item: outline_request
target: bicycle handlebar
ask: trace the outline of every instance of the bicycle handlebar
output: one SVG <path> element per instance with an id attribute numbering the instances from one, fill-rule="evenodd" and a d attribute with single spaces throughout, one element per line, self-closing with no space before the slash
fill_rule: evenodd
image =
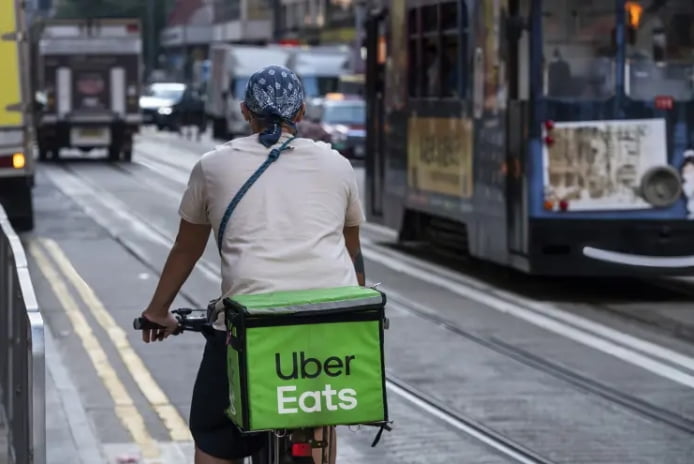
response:
<path id="1" fill-rule="evenodd" d="M 184 331 L 199 332 L 205 331 L 212 327 L 210 322 L 207 317 L 207 309 L 178 308 L 172 311 L 172 313 L 179 323 L 179 327 L 174 333 L 175 336 Z M 163 329 L 164 327 L 149 320 L 143 317 L 134 318 L 133 325 L 134 330 L 140 330 Z M 200 315 L 190 316 L 194 313 L 198 313 Z"/>

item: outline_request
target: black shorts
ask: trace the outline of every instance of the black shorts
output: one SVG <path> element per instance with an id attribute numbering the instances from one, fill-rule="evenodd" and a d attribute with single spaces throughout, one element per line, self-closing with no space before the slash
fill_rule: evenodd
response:
<path id="1" fill-rule="evenodd" d="M 192 400 L 189 423 L 191 432 L 197 448 L 214 457 L 227 460 L 238 459 L 254 454 L 264 447 L 267 442 L 267 433 L 242 434 L 232 421 L 226 416 L 225 411 L 229 404 L 229 398 L 226 356 L 226 334 L 222 331 L 215 330 L 213 335 L 206 335 L 207 341 L 202 359 L 195 383 Z"/>

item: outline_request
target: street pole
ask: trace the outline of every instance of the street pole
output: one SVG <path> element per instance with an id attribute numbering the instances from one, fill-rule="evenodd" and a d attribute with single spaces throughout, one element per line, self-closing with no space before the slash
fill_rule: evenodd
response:
<path id="1" fill-rule="evenodd" d="M 154 70 L 156 61 L 155 52 L 155 41 L 156 37 L 155 18 L 155 11 L 154 2 L 157 0 L 146 0 L 147 16 L 146 26 L 147 30 L 147 39 L 148 45 L 146 49 L 148 53 L 147 58 L 148 78 Z"/>
<path id="2" fill-rule="evenodd" d="M 278 42 L 280 39 L 280 33 L 281 11 L 282 9 L 281 0 L 271 0 L 272 16 L 273 25 L 272 28 L 272 38 L 273 42 Z"/>
<path id="3" fill-rule="evenodd" d="M 368 0 L 358 0 L 354 5 L 355 33 L 355 42 L 353 54 L 353 66 L 352 73 L 359 73 L 364 71 L 364 61 L 362 57 L 361 51 L 364 38 L 364 33 L 365 21 L 367 14 Z"/>

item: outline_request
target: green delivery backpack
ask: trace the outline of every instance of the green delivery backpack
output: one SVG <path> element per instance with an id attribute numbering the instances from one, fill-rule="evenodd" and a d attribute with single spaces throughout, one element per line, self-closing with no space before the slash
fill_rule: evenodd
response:
<path id="1" fill-rule="evenodd" d="M 343 287 L 232 296 L 216 303 L 222 303 L 226 319 L 227 339 L 227 363 L 230 405 L 225 413 L 243 432 L 251 432 L 320 426 L 364 424 L 382 425 L 374 446 L 388 422 L 384 358 L 385 295 L 376 289 L 358 286 Z M 267 159 L 239 190 L 230 203 L 220 224 L 217 241 L 220 252 L 225 229 L 232 212 L 248 189 L 288 146 L 293 137 L 269 153 Z"/>
<path id="2" fill-rule="evenodd" d="M 227 364 L 230 405 L 226 413 L 241 430 L 252 431 L 334 425 L 367 424 L 387 422 L 387 412 L 383 344 L 385 295 L 373 288 L 349 287 L 235 296 L 224 300 L 227 329 Z"/>

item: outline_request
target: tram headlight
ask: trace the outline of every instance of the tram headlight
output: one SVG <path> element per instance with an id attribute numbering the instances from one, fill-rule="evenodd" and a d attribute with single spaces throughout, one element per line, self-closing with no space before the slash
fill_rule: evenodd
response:
<path id="1" fill-rule="evenodd" d="M 668 207 L 675 203 L 682 196 L 682 187 L 679 173 L 673 168 L 669 166 L 657 166 L 646 171 L 641 180 L 640 188 L 643 199 L 650 204 L 656 207 Z"/>

